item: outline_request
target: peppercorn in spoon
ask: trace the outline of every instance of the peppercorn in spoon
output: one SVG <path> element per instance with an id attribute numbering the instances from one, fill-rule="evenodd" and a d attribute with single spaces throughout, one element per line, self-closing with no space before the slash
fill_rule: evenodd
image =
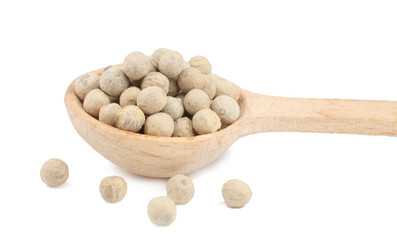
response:
<path id="1" fill-rule="evenodd" d="M 71 121 L 75 129 L 84 140 L 103 156 L 117 165 L 133 173 L 145 176 L 163 178 L 170 177 L 176 174 L 187 174 L 204 166 L 216 159 L 228 149 L 237 139 L 250 134 L 265 132 L 303 132 L 336 133 L 397 136 L 397 102 L 389 101 L 349 100 L 325 99 L 309 99 L 277 97 L 261 95 L 240 89 L 240 98 L 238 102 L 240 107 L 240 118 L 229 126 L 219 131 L 213 133 L 191 137 L 164 137 L 152 136 L 121 130 L 103 123 L 92 117 L 84 111 L 82 103 L 74 91 L 75 80 L 68 88 L 65 97 L 65 103 Z M 104 69 L 100 69 L 92 72 L 101 76 Z"/>

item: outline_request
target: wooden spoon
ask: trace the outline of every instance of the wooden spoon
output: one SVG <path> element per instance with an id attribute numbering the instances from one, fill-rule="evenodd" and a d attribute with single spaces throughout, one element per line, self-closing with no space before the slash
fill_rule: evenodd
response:
<path id="1" fill-rule="evenodd" d="M 81 102 L 74 92 L 74 82 L 68 87 L 65 97 L 65 103 L 71 121 L 75 129 L 84 140 L 103 156 L 117 165 L 133 173 L 145 176 L 163 178 L 172 176 L 176 174 L 187 174 L 204 166 L 216 159 L 222 154 L 238 139 L 246 135 L 263 132 L 301 132 L 340 133 L 397 136 L 397 102 L 386 101 L 320 99 L 307 99 L 266 96 L 257 94 L 241 89 L 239 104 L 241 109 L 241 116 L 235 123 L 215 133 L 185 138 L 171 137 L 161 137 L 151 136 L 120 130 L 105 124 L 90 116 L 83 110 Z M 92 72 L 101 75 L 104 69 L 100 69 Z"/>

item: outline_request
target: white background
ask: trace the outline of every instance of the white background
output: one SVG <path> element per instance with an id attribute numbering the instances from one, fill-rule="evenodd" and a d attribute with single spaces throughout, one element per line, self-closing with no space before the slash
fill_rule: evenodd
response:
<path id="1" fill-rule="evenodd" d="M 146 206 L 151 198 L 165 194 L 166 180 L 140 177 L 124 171 L 103 158 L 79 137 L 69 121 L 63 101 L 64 92 L 71 81 L 85 72 L 121 62 L 129 52 L 138 50 L 150 55 L 156 48 L 163 47 L 179 50 L 187 60 L 194 55 L 205 55 L 212 63 L 214 72 L 248 90 L 268 95 L 298 97 L 397 100 L 397 1 L 337 1 L 240 1 L 40 1 L 1 1 L 0 6 L 0 98 L 1 102 L 0 198 L 0 239 L 321 239 L 397 239 L 397 137 L 296 133 L 263 133 L 239 139 L 220 159 L 190 175 L 197 190 L 191 202 L 177 208 L 177 220 L 168 227 L 157 227 L 150 222 L 146 214 Z M 230 209 L 224 205 L 221 193 L 222 184 L 232 178 L 242 179 L 251 186 L 253 193 L 250 203 L 241 209 Z M 46 160 L 54 157 L 61 158 L 69 165 L 70 176 L 66 184 L 56 189 L 47 187 L 40 179 L 39 170 Z M 98 188 L 101 179 L 110 175 L 119 175 L 125 178 L 129 187 L 124 201 L 110 205 L 101 199 Z"/>

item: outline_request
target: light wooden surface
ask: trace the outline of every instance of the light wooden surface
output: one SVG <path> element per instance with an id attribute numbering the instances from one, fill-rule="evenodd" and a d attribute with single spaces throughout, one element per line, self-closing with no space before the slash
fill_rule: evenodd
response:
<path id="1" fill-rule="evenodd" d="M 276 97 L 260 95 L 241 89 L 241 96 L 239 102 L 241 110 L 241 117 L 229 127 L 215 133 L 186 138 L 174 138 L 150 136 L 120 130 L 102 123 L 89 115 L 83 110 L 81 102 L 74 92 L 74 82 L 72 82 L 65 95 L 65 103 L 71 121 L 75 129 L 84 140 L 103 156 L 117 165 L 133 173 L 145 176 L 164 178 L 172 176 L 178 173 L 187 174 L 204 166 L 216 159 L 222 154 L 239 138 L 251 134 L 263 132 L 283 132 L 287 131 L 302 132 L 338 133 L 397 136 L 397 102 L 387 101 L 344 100 L 330 99 L 305 99 Z M 101 74 L 103 69 L 92 71 Z"/>

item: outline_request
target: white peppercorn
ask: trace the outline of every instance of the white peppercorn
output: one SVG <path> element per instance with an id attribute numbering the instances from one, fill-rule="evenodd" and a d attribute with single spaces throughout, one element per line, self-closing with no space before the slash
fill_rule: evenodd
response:
<path id="1" fill-rule="evenodd" d="M 163 109 L 167 102 L 167 98 L 166 93 L 160 88 L 155 86 L 151 86 L 144 89 L 138 94 L 137 99 L 137 106 L 146 114 L 150 115 L 159 112 Z"/>
<path id="2" fill-rule="evenodd" d="M 143 78 L 145 76 L 151 71 L 152 67 L 147 56 L 140 52 L 135 51 L 137 52 L 131 52 L 125 59 L 122 65 L 122 68 L 125 73 L 131 82 L 132 81 L 139 80 Z"/>
<path id="3" fill-rule="evenodd" d="M 160 88 L 167 94 L 169 91 L 169 85 L 170 83 L 167 77 L 166 76 L 159 72 L 151 72 L 147 74 L 142 81 L 141 86 L 141 88 L 142 90 L 150 86 L 156 86 Z"/>
<path id="4" fill-rule="evenodd" d="M 173 133 L 174 129 L 174 122 L 171 116 L 165 113 L 157 113 L 152 115 L 147 118 L 144 127 L 144 133 L 148 135 L 159 136 L 171 137 Z"/>
<path id="5" fill-rule="evenodd" d="M 102 90 L 98 89 L 92 89 L 86 96 L 83 103 L 83 107 L 85 111 L 93 117 L 98 118 L 99 112 L 101 107 L 105 105 L 110 104 L 110 100 L 108 96 Z"/>
<path id="6" fill-rule="evenodd" d="M 141 129 L 145 122 L 145 116 L 141 109 L 140 109 L 136 106 L 132 105 L 128 105 L 119 110 L 116 114 L 116 121 L 115 126 L 120 129 L 133 132 L 137 132 Z"/>
<path id="7" fill-rule="evenodd" d="M 186 63 L 181 54 L 175 51 L 170 51 L 164 53 L 159 60 L 158 67 L 161 73 L 165 75 L 170 79 L 177 79 L 179 75 L 182 71 L 184 69 L 187 67 Z"/>
<path id="8" fill-rule="evenodd" d="M 126 194 L 127 190 L 127 184 L 123 178 L 118 176 L 111 176 L 104 178 L 100 183 L 100 193 L 103 199 L 108 202 L 110 203 L 114 203 L 119 202 L 123 199 Z"/>
<path id="9" fill-rule="evenodd" d="M 178 85 L 181 90 L 185 93 L 186 93 L 193 89 L 200 89 L 203 87 L 206 75 L 202 74 L 198 69 L 194 68 L 187 68 L 180 73 L 178 80 Z"/>
<path id="10" fill-rule="evenodd" d="M 210 106 L 210 100 L 208 96 L 203 90 L 199 89 L 193 89 L 187 93 L 183 101 L 183 104 L 186 110 L 189 114 L 193 115 L 197 112 L 203 109 L 211 107 Z"/>
<path id="11" fill-rule="evenodd" d="M 78 97 L 83 102 L 86 96 L 91 90 L 99 88 L 99 77 L 97 74 L 93 73 L 86 73 L 77 78 L 77 79 L 74 86 L 75 88 L 75 92 Z"/>
<path id="12" fill-rule="evenodd" d="M 138 95 L 141 91 L 142 90 L 137 87 L 129 87 L 131 88 L 127 88 L 125 91 L 124 90 L 120 96 L 120 106 L 123 107 L 127 106 L 128 105 L 137 105 L 137 97 Z"/>
<path id="13" fill-rule="evenodd" d="M 171 52 L 172 50 L 165 48 L 162 48 L 155 50 L 151 56 L 151 57 L 150 61 L 153 66 L 158 69 L 158 65 L 159 61 L 163 54 L 167 52 Z"/>
<path id="14" fill-rule="evenodd" d="M 147 213 L 152 223 L 161 226 L 167 226 L 169 225 L 175 220 L 176 216 L 176 206 L 173 200 L 165 196 L 160 196 L 162 197 L 157 197 L 152 199 L 149 203 L 147 209 Z"/>
<path id="15" fill-rule="evenodd" d="M 115 126 L 116 120 L 116 113 L 123 108 L 118 104 L 116 103 L 111 103 L 109 104 L 104 106 L 100 108 L 99 115 L 99 121 L 100 121 L 111 126 Z"/>
<path id="16" fill-rule="evenodd" d="M 54 159 L 50 159 L 44 163 L 40 171 L 40 175 L 43 182 L 49 186 L 52 187 L 56 187 L 66 182 L 67 178 L 68 180 L 69 172 L 68 167 L 66 163 L 59 159 L 53 158 Z"/>
<path id="17" fill-rule="evenodd" d="M 173 119 L 174 120 L 175 120 L 182 117 L 184 113 L 184 107 L 181 99 L 169 96 L 167 98 L 167 102 L 165 106 L 162 110 L 162 112 L 169 114 Z"/>
<path id="18" fill-rule="evenodd" d="M 191 137 L 195 136 L 195 133 L 193 129 L 192 122 L 188 117 L 182 117 L 184 118 L 180 118 L 174 121 L 174 132 L 172 136 L 175 137 Z"/>
<path id="19" fill-rule="evenodd" d="M 223 95 L 227 95 L 233 98 L 237 101 L 239 100 L 240 96 L 240 88 L 231 82 L 214 74 L 209 74 L 208 77 L 210 80 L 211 81 L 215 83 L 216 87 L 216 92 L 215 97 Z"/>
<path id="20" fill-rule="evenodd" d="M 189 61 L 190 66 L 199 70 L 204 74 L 210 74 L 212 70 L 212 66 L 208 60 L 208 59 L 202 56 L 193 56 Z"/>
<path id="21" fill-rule="evenodd" d="M 225 95 L 222 95 L 217 97 L 212 101 L 211 105 L 211 109 L 220 117 L 222 124 L 228 125 L 231 124 L 236 121 L 239 117 L 240 113 L 240 109 L 238 104 L 235 99 L 229 96 Z"/>
<path id="22" fill-rule="evenodd" d="M 166 188 L 167 194 L 168 197 L 172 199 L 175 203 L 176 204 L 185 204 L 189 202 L 192 198 L 194 194 L 194 187 L 193 183 L 189 177 L 179 174 L 172 176 L 169 180 L 168 180 Z"/>
<path id="23" fill-rule="evenodd" d="M 242 207 L 246 204 L 248 203 L 251 198 L 252 194 L 252 192 L 249 186 L 249 185 L 242 181 L 240 180 L 234 179 L 228 181 L 223 185 L 222 192 L 223 197 L 226 205 L 232 208 L 237 208 Z"/>
<path id="24" fill-rule="evenodd" d="M 217 114 L 210 109 L 204 109 L 199 111 L 194 115 L 192 119 L 193 129 L 199 134 L 205 134 L 212 133 L 218 131 L 221 127 L 221 123 L 220 119 Z"/>
<path id="25" fill-rule="evenodd" d="M 112 66 L 103 72 L 100 78 L 100 87 L 107 95 L 115 97 L 119 97 L 122 92 L 129 87 L 130 83 L 130 82 L 125 74 L 122 69 L 118 67 Z"/>
<path id="26" fill-rule="evenodd" d="M 178 85 L 181 90 L 186 93 L 193 89 L 201 89 L 206 92 L 210 99 L 211 99 L 215 96 L 216 90 L 216 86 L 214 82 L 209 79 L 207 75 L 201 73 L 198 69 L 194 68 L 185 68 L 187 69 L 183 70 L 179 76 L 178 81 Z"/>
<path id="27" fill-rule="evenodd" d="M 169 90 L 167 95 L 170 96 L 176 96 L 179 92 L 180 90 L 178 86 L 177 81 L 176 79 L 169 79 Z"/>

